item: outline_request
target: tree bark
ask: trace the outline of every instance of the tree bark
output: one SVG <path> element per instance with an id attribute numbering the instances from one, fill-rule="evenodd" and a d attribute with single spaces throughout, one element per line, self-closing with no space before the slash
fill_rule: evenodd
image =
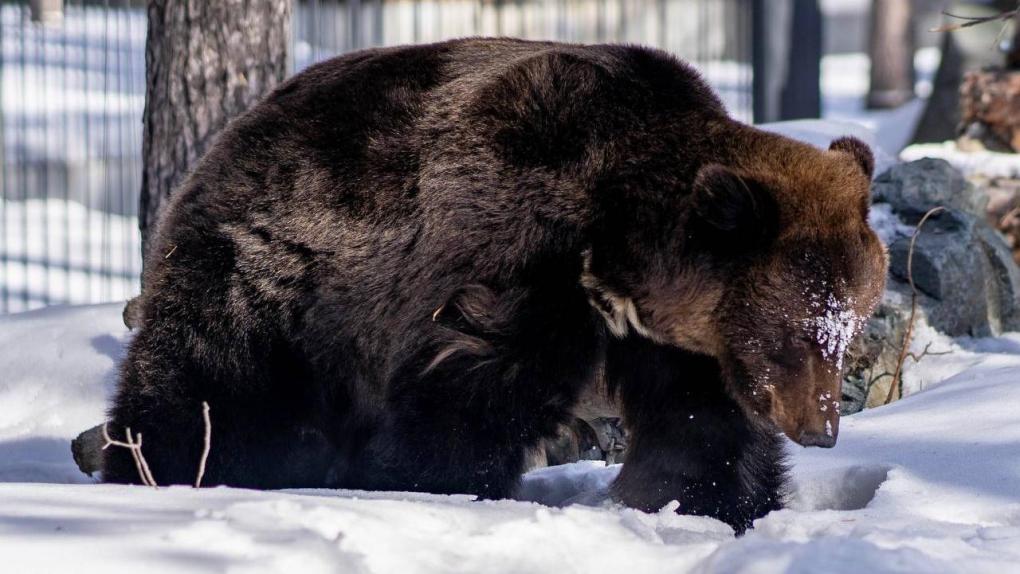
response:
<path id="1" fill-rule="evenodd" d="M 143 173 L 139 215 L 143 255 L 170 196 L 230 119 L 247 109 L 284 79 L 287 69 L 291 0 L 150 0 L 148 4 L 148 32 L 146 50 L 146 77 L 147 85 L 143 141 Z"/>
<path id="2" fill-rule="evenodd" d="M 874 0 L 872 7 L 870 49 L 871 62 L 870 85 L 867 102 L 869 108 L 891 108 L 900 106 L 914 97 L 915 72 L 913 62 L 915 45 L 912 18 L 913 11 L 910 0 Z"/>
<path id="3" fill-rule="evenodd" d="M 932 91 L 912 139 L 912 143 L 938 143 L 953 139 L 957 136 L 957 129 L 960 117 L 960 87 L 965 65 L 964 56 L 951 32 L 945 32 L 941 44 L 942 59 L 934 77 Z"/>
<path id="4" fill-rule="evenodd" d="M 1020 10 L 1013 18 L 1013 35 L 1010 49 L 1006 55 L 1006 68 L 1012 70 L 1020 70 Z"/>

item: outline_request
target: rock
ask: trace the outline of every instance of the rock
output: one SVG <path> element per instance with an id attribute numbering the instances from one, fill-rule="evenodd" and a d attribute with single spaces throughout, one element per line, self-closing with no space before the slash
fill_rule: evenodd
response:
<path id="1" fill-rule="evenodd" d="M 929 322 L 935 328 L 951 336 L 986 336 L 1020 328 L 1020 272 L 1004 239 L 985 220 L 987 196 L 968 183 L 959 172 L 943 160 L 923 159 L 894 167 L 876 179 L 873 191 L 875 201 L 889 203 L 894 213 L 913 227 L 929 209 L 941 205 L 947 209 L 930 217 L 916 242 L 913 264 L 914 283 L 923 296 L 918 300 Z M 908 279 L 907 263 L 911 238 L 904 235 L 890 244 L 890 280 L 906 284 Z"/>
<path id="2" fill-rule="evenodd" d="M 974 214 L 983 214 L 988 200 L 986 196 L 968 182 L 962 174 L 944 159 L 923 158 L 912 162 L 896 165 L 879 175 L 874 181 L 872 189 L 873 202 L 887 202 L 897 214 L 908 223 L 916 224 L 927 211 L 936 206 L 942 206 Z"/>
<path id="3" fill-rule="evenodd" d="M 1000 153 L 984 150 L 972 150 L 963 145 L 962 141 L 948 141 L 940 144 L 930 144 L 912 145 L 902 151 L 900 156 L 906 161 L 927 157 L 936 157 L 944 159 L 962 172 L 966 178 L 988 198 L 985 216 L 990 225 L 1003 233 L 1017 263 L 1020 264 L 1020 153 Z"/>
<path id="4" fill-rule="evenodd" d="M 909 307 L 898 304 L 901 298 L 893 297 L 891 301 L 888 291 L 887 295 L 879 305 L 860 335 L 849 348 L 845 362 L 847 368 L 843 384 L 841 406 L 841 414 L 852 414 L 865 408 L 883 404 L 892 381 L 892 375 L 895 371 L 904 330 L 909 318 Z M 893 398 L 899 398 L 896 392 Z"/>
<path id="5" fill-rule="evenodd" d="M 99 424 L 79 434 L 77 438 L 73 439 L 71 445 L 72 456 L 79 469 L 85 474 L 91 477 L 94 473 L 102 471 L 103 460 L 102 449 L 106 441 L 103 436 L 103 425 Z"/>
<path id="6" fill-rule="evenodd" d="M 861 335 L 849 349 L 844 383 L 842 413 L 847 414 L 885 403 L 899 357 L 903 334 L 910 317 L 911 301 L 907 264 L 913 229 L 927 211 L 936 206 L 945 206 L 946 210 L 930 217 L 916 240 L 912 268 L 914 283 L 918 291 L 915 333 L 925 323 L 950 336 L 986 336 L 1020 328 L 1020 272 L 1004 239 L 986 220 L 987 195 L 967 182 L 959 171 L 943 160 L 923 159 L 895 166 L 875 179 L 872 192 L 877 206 L 887 202 L 891 213 L 910 227 L 894 226 L 883 220 L 884 238 L 889 244 L 890 269 L 885 296 Z M 900 389 L 894 389 L 893 398 L 898 398 Z"/>

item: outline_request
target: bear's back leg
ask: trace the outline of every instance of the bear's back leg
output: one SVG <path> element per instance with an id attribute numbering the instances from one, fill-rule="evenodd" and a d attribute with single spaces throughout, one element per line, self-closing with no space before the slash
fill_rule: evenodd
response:
<path id="1" fill-rule="evenodd" d="M 298 389 L 307 384 L 304 372 L 280 352 L 270 351 L 249 370 L 233 370 L 210 364 L 210 357 L 227 351 L 210 347 L 210 340 L 203 341 L 202 360 L 194 356 L 196 350 L 184 337 L 179 344 L 171 344 L 164 327 L 143 328 L 133 341 L 122 369 L 121 381 L 110 414 L 109 432 L 114 439 L 123 440 L 126 428 L 143 437 L 142 452 L 158 484 L 191 484 L 195 481 L 204 446 L 206 428 L 201 403 L 209 403 L 211 446 L 202 484 L 258 488 L 315 487 L 328 486 L 330 470 L 339 454 L 328 437 L 315 427 L 311 404 Z M 103 476 L 105 482 L 141 483 L 135 463 L 128 449 L 110 446 L 105 452 Z"/>
<path id="2" fill-rule="evenodd" d="M 164 256 L 150 258 L 146 289 L 141 301 L 138 332 L 130 344 L 109 416 L 111 436 L 121 440 L 127 427 L 143 436 L 142 452 L 159 484 L 193 484 L 204 446 L 203 401 L 210 405 L 211 445 L 203 483 L 266 488 L 327 485 L 327 471 L 336 455 L 328 437 L 317 427 L 316 394 L 311 367 L 296 344 L 285 335 L 282 317 L 286 316 L 285 300 L 269 298 L 260 277 L 247 277 L 238 262 L 241 239 L 221 234 L 218 221 L 206 221 L 199 207 L 164 223 L 165 244 L 177 245 Z M 112 446 L 105 451 L 104 481 L 139 483 L 138 471 L 128 450 Z"/>

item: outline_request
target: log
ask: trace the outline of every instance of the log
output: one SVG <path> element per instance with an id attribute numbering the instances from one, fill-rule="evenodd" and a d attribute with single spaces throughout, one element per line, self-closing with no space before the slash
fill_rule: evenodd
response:
<path id="1" fill-rule="evenodd" d="M 79 469 L 85 474 L 91 477 L 94 473 L 102 471 L 103 461 L 103 447 L 106 442 L 103 435 L 103 425 L 99 424 L 81 433 L 71 443 L 72 456 Z"/>

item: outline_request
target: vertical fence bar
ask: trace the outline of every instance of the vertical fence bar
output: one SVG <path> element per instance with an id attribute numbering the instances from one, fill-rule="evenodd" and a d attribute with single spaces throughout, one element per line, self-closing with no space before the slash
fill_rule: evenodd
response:
<path id="1" fill-rule="evenodd" d="M 767 0 L 751 0 L 752 8 L 752 76 L 753 120 L 756 124 L 772 120 L 769 108 L 771 107 L 768 79 L 768 69 L 769 57 L 767 36 L 769 32 L 766 14 L 767 6 Z"/>
<path id="2" fill-rule="evenodd" d="M 19 147 L 21 179 L 20 207 L 22 244 L 20 261 L 22 280 L 21 289 L 22 309 L 29 307 L 29 290 L 28 286 L 30 281 L 29 271 L 28 248 L 30 238 L 29 233 L 28 204 L 30 184 L 30 159 L 25 142 L 28 140 L 29 124 L 28 111 L 24 108 L 28 98 L 28 73 L 21 77 L 21 100 L 19 104 L 19 117 L 21 125 L 20 134 L 23 144 Z M 21 24 L 20 37 L 21 50 L 19 55 L 21 62 L 22 69 L 28 72 L 28 26 L 26 6 L 22 5 L 19 18 Z"/>
<path id="3" fill-rule="evenodd" d="M 7 219 L 7 191 L 9 186 L 7 170 L 7 143 L 5 125 L 5 100 L 2 89 L 0 91 L 0 314 L 8 313 L 8 275 L 7 271 L 8 261 L 7 230 L 9 229 Z M 7 6 L 0 4 L 0 78 L 4 78 L 6 65 L 5 46 L 5 31 L 7 24 Z"/>

